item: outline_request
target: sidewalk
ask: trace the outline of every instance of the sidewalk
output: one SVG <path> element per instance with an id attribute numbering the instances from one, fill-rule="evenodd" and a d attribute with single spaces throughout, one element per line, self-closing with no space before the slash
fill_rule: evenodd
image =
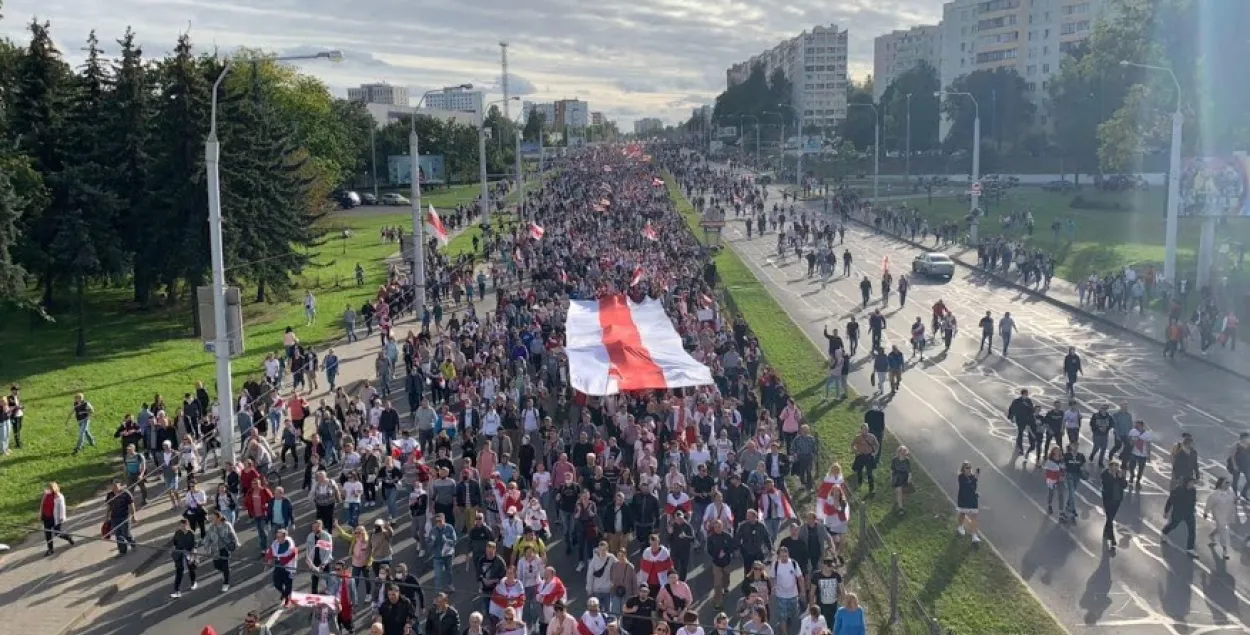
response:
<path id="1" fill-rule="evenodd" d="M 130 588 L 145 574 L 170 562 L 166 547 L 181 516 L 171 508 L 161 483 L 148 479 L 149 503 L 139 510 L 132 533 L 139 546 L 124 557 L 117 554 L 116 543 L 100 539 L 100 529 L 105 519 L 102 492 L 97 500 L 70 509 L 63 530 L 75 536 L 77 544 L 71 548 L 62 540 L 56 540 L 57 555 L 45 558 L 42 534 L 37 531 L 0 558 L 0 631 L 30 635 L 64 635 L 78 628 L 96 607 L 107 605 L 116 596 Z M 346 336 L 331 344 L 319 346 L 323 358 L 326 350 L 333 348 L 340 359 L 339 385 L 351 387 L 376 376 L 373 360 L 382 346 L 378 337 L 365 337 L 360 328 L 361 339 L 347 344 Z M 323 398 L 333 400 L 323 374 L 318 378 L 320 389 L 304 393 L 314 406 Z M 392 400 L 401 411 L 406 411 L 402 375 L 393 380 Z M 214 463 L 200 482 L 206 492 L 216 491 L 218 466 Z M 414 316 L 408 316 L 393 325 L 398 337 L 418 324 Z M 296 483 L 293 472 L 282 479 L 291 491 L 290 483 Z M 246 520 L 235 523 L 241 533 L 247 530 Z M 339 315 L 327 315 L 319 319 L 341 321 Z M 240 542 L 253 547 L 254 536 Z M 397 253 L 388 262 L 403 256 Z"/>
<path id="2" fill-rule="evenodd" d="M 1051 280 L 1050 287 L 1044 291 L 1019 284 L 1019 276 L 1014 270 L 1010 273 L 988 272 L 977 266 L 977 249 L 961 245 L 950 245 L 937 250 L 947 254 L 956 262 L 996 281 L 1071 312 L 1085 319 L 1123 330 L 1157 345 L 1161 355 L 1165 340 L 1164 330 L 1167 325 L 1166 315 L 1156 310 L 1147 310 L 1143 315 L 1136 312 L 1100 311 L 1080 306 L 1079 296 L 1075 283 L 1056 277 Z M 1213 345 L 1206 355 L 1200 354 L 1196 339 L 1192 338 L 1187 343 L 1189 351 L 1180 355 L 1226 371 L 1243 379 L 1250 380 L 1250 359 L 1247 355 Z M 924 251 L 936 251 L 932 243 L 922 244 L 882 229 L 882 232 Z M 853 221 L 872 229 L 867 223 L 853 217 Z"/>

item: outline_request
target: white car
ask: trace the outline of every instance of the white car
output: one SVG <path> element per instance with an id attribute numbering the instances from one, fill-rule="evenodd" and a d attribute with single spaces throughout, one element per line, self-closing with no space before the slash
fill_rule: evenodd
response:
<path id="1" fill-rule="evenodd" d="M 954 263 L 950 257 L 945 254 L 939 253 L 925 253 L 916 256 L 912 264 L 912 272 L 929 276 L 943 276 L 948 278 L 953 277 L 955 268 Z"/>
<path id="2" fill-rule="evenodd" d="M 410 205 L 410 200 L 400 194 L 394 193 L 388 193 L 380 196 L 380 203 L 384 205 Z"/>

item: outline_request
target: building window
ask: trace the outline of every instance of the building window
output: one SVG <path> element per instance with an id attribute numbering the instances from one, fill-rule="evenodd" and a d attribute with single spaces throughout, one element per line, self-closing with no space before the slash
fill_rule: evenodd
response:
<path id="1" fill-rule="evenodd" d="M 1064 23 L 1061 28 L 1061 35 L 1068 35 L 1080 32 L 1088 31 L 1090 27 L 1090 20 L 1080 20 L 1080 21 Z"/>
<path id="2" fill-rule="evenodd" d="M 1084 2 L 1078 4 L 1070 5 L 1062 7 L 1061 11 L 1063 15 L 1083 14 L 1088 12 L 1090 8 L 1090 2 Z"/>
<path id="3" fill-rule="evenodd" d="M 1049 46 L 1047 45 L 1043 47 L 1043 56 L 1048 56 L 1049 54 Z"/>
<path id="4" fill-rule="evenodd" d="M 979 40 L 980 44 L 985 45 L 993 45 L 1014 42 L 1018 41 L 1019 32 L 1016 31 L 982 36 Z"/>
<path id="5" fill-rule="evenodd" d="M 1044 34 L 1043 39 L 1048 39 L 1049 37 L 1049 33 L 1050 29 L 1046 28 L 1045 30 L 1044 28 Z"/>
<path id="6" fill-rule="evenodd" d="M 1043 63 L 1042 68 L 1042 73 L 1047 75 L 1050 71 L 1050 67 L 1049 63 Z"/>
<path id="7" fill-rule="evenodd" d="M 1020 0 L 988 0 L 990 1 L 979 3 L 977 11 L 981 13 L 1018 8 L 1020 5 Z"/>
<path id="8" fill-rule="evenodd" d="M 1009 50 L 994 51 L 978 53 L 975 60 L 979 64 L 989 63 L 1013 59 L 1016 59 L 1017 55 L 1016 49 L 1007 49 Z"/>
<path id="9" fill-rule="evenodd" d="M 1037 70 L 1036 65 L 1028 65 L 1027 68 L 1026 75 L 1031 76 L 1035 75 L 1036 71 Z"/>

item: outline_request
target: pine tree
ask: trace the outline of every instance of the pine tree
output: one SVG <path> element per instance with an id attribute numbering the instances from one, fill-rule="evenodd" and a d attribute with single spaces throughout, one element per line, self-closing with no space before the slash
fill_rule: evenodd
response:
<path id="1" fill-rule="evenodd" d="M 185 34 L 180 37 L 173 54 L 161 62 L 156 72 L 159 85 L 159 97 L 151 143 L 152 170 L 151 203 L 159 213 L 153 215 L 152 229 L 161 240 L 157 255 L 149 261 L 153 265 L 154 284 L 165 286 L 171 300 L 176 297 L 178 281 L 186 280 L 188 298 L 193 300 L 196 287 L 204 283 L 209 269 L 209 246 L 207 220 L 207 199 L 203 158 L 205 137 L 208 128 L 211 81 L 208 77 L 221 69 L 218 63 L 193 56 L 191 40 Z M 189 302 L 195 334 L 201 334 L 197 305 Z"/>
<path id="2" fill-rule="evenodd" d="M 267 301 L 270 291 L 285 297 L 293 285 L 292 276 L 297 275 L 311 263 L 310 248 L 320 245 L 324 232 L 316 226 L 325 213 L 321 202 L 313 200 L 309 191 L 313 181 L 306 151 L 294 145 L 292 127 L 268 99 L 254 70 L 250 95 L 233 97 L 224 108 L 219 124 L 222 134 L 222 201 L 225 245 L 228 273 L 233 281 L 246 281 L 256 285 L 256 301 Z"/>
<path id="3" fill-rule="evenodd" d="M 162 242 L 159 217 L 151 195 L 152 186 L 151 129 L 153 122 L 153 79 L 144 63 L 142 48 L 136 43 L 133 31 L 128 28 L 119 43 L 121 56 L 113 62 L 114 83 L 111 100 L 107 103 L 109 131 L 105 136 L 114 176 L 113 189 L 122 206 L 115 228 L 131 256 L 134 281 L 134 301 L 143 308 L 150 304 L 151 294 L 160 277 Z"/>
<path id="4" fill-rule="evenodd" d="M 9 177 L 7 161 L 0 159 L 0 298 L 7 303 L 19 303 L 25 295 L 26 274 L 22 267 L 14 261 L 12 254 L 13 248 L 19 238 L 19 223 L 26 204 L 18 195 Z"/>

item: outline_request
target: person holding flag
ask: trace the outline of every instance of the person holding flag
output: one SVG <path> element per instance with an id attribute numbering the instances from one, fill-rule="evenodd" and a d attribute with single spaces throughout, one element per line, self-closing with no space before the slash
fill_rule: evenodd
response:
<path id="1" fill-rule="evenodd" d="M 597 597 L 589 597 L 586 602 L 587 608 L 578 622 L 577 629 L 579 635 L 603 635 L 607 629 L 607 623 L 605 617 L 600 611 L 599 601 Z"/>
<path id="2" fill-rule="evenodd" d="M 642 235 L 649 240 L 654 242 L 658 242 L 658 234 L 649 220 L 644 227 L 642 231 Z"/>
<path id="3" fill-rule="evenodd" d="M 508 565 L 505 571 L 505 576 L 495 587 L 490 600 L 490 613 L 495 622 L 504 619 L 504 611 L 509 608 L 518 611 L 523 609 L 526 599 L 525 587 L 516 576 L 516 569 L 515 565 Z"/>
<path id="4" fill-rule="evenodd" d="M 783 522 L 796 517 L 789 498 L 784 492 L 777 488 L 775 483 L 771 478 L 765 480 L 764 486 L 759 497 L 759 510 L 771 537 L 777 536 Z"/>
<path id="5" fill-rule="evenodd" d="M 540 240 L 544 237 L 545 232 L 544 228 L 539 225 L 535 223 L 531 222 L 529 228 L 529 234 L 532 239 L 536 240 Z"/>
<path id="6" fill-rule="evenodd" d="M 693 512 L 693 500 L 685 491 L 683 484 L 679 482 L 675 482 L 668 489 L 665 512 L 667 521 L 671 524 L 677 511 L 683 512 L 688 516 Z M 689 428 L 694 429 L 693 424 Z"/>
<path id="7" fill-rule="evenodd" d="M 266 562 L 274 567 L 272 582 L 274 587 L 280 595 L 282 604 L 286 604 L 290 600 L 293 589 L 293 577 L 298 567 L 298 548 L 294 540 L 288 537 L 286 528 L 281 528 L 276 531 L 275 540 L 266 552 L 265 557 Z"/>
<path id="8" fill-rule="evenodd" d="M 449 243 L 449 234 L 439 215 L 431 203 L 428 208 L 428 217 L 426 225 L 431 234 L 437 239 L 440 245 L 445 246 Z"/>
<path id="9" fill-rule="evenodd" d="M 641 560 L 637 575 L 639 585 L 645 584 L 650 587 L 653 595 L 658 594 L 659 587 L 666 582 L 668 571 L 673 568 L 673 561 L 669 549 L 661 545 L 659 534 L 651 534 L 649 538 L 649 547 L 643 551 Z"/>
<path id="10" fill-rule="evenodd" d="M 562 580 L 557 576 L 554 567 L 547 566 L 544 571 L 542 580 L 538 586 L 536 594 L 536 598 L 542 608 L 540 621 L 545 625 L 550 624 L 555 616 L 555 609 L 557 604 L 563 605 L 567 600 L 567 590 Z"/>

